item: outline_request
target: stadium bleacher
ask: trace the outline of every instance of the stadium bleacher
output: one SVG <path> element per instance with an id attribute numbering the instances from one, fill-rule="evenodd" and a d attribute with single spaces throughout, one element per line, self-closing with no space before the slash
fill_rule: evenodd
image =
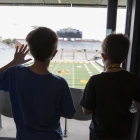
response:
<path id="1" fill-rule="evenodd" d="M 63 59 L 80 60 L 91 60 L 91 61 L 101 57 L 99 51 L 100 53 L 101 48 L 100 45 L 101 47 L 101 42 L 99 41 L 95 41 L 89 40 L 91 41 L 85 40 L 79 40 L 71 41 L 59 40 L 58 45 L 58 51 L 55 57 L 53 58 L 56 59 Z M 18 39 L 17 38 L 15 46 L 16 45 L 21 46 L 22 44 L 26 45 L 28 43 L 23 39 Z"/>
<path id="2" fill-rule="evenodd" d="M 10 47 L 10 46 L 2 42 L 0 42 L 0 67 L 1 67 L 8 63 L 13 59 L 15 51 L 15 49 Z M 31 56 L 27 55 L 26 55 L 25 59 L 32 58 Z"/>
<path id="3" fill-rule="evenodd" d="M 0 67 L 4 66 L 4 65 L 12 60 L 14 55 L 15 50 L 8 45 L 2 42 L 0 42 Z"/>

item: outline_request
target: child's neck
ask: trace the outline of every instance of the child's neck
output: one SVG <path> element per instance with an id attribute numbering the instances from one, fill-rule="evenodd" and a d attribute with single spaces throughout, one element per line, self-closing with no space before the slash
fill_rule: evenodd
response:
<path id="1" fill-rule="evenodd" d="M 45 74 L 49 74 L 50 73 L 48 69 L 48 68 L 50 61 L 44 62 L 37 61 L 35 60 L 33 65 L 29 67 L 32 72 L 33 70 L 33 72 L 41 75 Z"/>
<path id="2" fill-rule="evenodd" d="M 123 70 L 121 67 L 115 67 L 110 69 L 106 69 L 110 66 L 114 64 L 107 62 L 105 65 L 105 71 L 103 72 L 117 72 Z M 120 65 L 119 64 L 119 66 L 120 66 Z"/>

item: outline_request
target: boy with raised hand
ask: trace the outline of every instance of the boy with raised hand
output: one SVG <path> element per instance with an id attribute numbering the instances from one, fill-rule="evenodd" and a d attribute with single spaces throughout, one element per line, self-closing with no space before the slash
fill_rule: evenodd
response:
<path id="1" fill-rule="evenodd" d="M 85 89 L 80 101 L 84 114 L 92 114 L 92 121 L 90 125 L 90 140 L 130 140 L 132 114 L 128 111 L 132 103 L 132 100 L 135 100 L 138 105 L 140 101 L 140 79 L 137 75 L 124 70 L 120 66 L 122 62 L 126 59 L 128 53 L 129 47 L 129 40 L 126 35 L 120 34 L 109 34 L 104 40 L 102 44 L 102 51 L 101 55 L 105 67 L 105 71 L 100 74 L 92 76 L 88 82 Z"/>
<path id="2" fill-rule="evenodd" d="M 70 91 L 67 82 L 62 78 L 49 72 L 48 67 L 50 62 L 53 58 L 57 52 L 57 48 L 58 38 L 55 32 L 48 28 L 43 27 L 39 27 L 28 34 L 26 38 L 29 48 L 27 51 L 27 44 L 24 48 L 23 44 L 20 49 L 16 48 L 16 53 L 15 51 L 14 59 L 7 65 L 0 69 L 0 90 L 8 91 L 10 93 L 10 97 L 14 119 L 16 125 L 17 131 L 17 140 L 63 140 L 62 133 L 60 122 L 60 116 L 70 119 L 74 117 L 75 109 Z M 31 60 L 24 60 L 24 56 L 25 57 L 29 50 L 34 58 L 34 63 L 30 67 L 26 67 L 19 65 Z"/>

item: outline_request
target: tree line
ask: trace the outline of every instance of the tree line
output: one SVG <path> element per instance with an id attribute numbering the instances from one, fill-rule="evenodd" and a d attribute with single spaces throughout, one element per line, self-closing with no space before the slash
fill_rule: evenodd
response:
<path id="1" fill-rule="evenodd" d="M 6 39 L 4 39 L 3 42 L 9 45 L 11 44 L 15 44 L 15 40 L 17 39 L 13 38 L 13 39 L 10 38 Z"/>

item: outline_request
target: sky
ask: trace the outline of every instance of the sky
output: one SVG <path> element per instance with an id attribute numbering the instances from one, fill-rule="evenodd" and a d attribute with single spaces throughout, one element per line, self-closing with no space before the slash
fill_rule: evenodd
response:
<path id="1" fill-rule="evenodd" d="M 0 36 L 4 39 L 8 38 L 25 39 L 28 33 L 32 30 L 33 30 L 32 26 L 42 26 L 50 28 L 55 31 L 57 31 L 60 29 L 71 27 L 71 28 L 76 29 L 82 31 L 83 35 L 83 39 L 94 39 L 101 40 L 101 41 L 105 38 L 106 32 L 106 24 L 107 12 L 107 8 L 90 8 L 62 7 L 42 7 L 32 6 L 34 7 L 26 6 L 1 6 L 0 9 L 0 14 L 1 12 L 0 19 Z M 124 33 L 125 24 L 126 10 L 127 9 L 118 9 L 117 20 L 117 27 L 116 32 L 119 33 Z"/>

